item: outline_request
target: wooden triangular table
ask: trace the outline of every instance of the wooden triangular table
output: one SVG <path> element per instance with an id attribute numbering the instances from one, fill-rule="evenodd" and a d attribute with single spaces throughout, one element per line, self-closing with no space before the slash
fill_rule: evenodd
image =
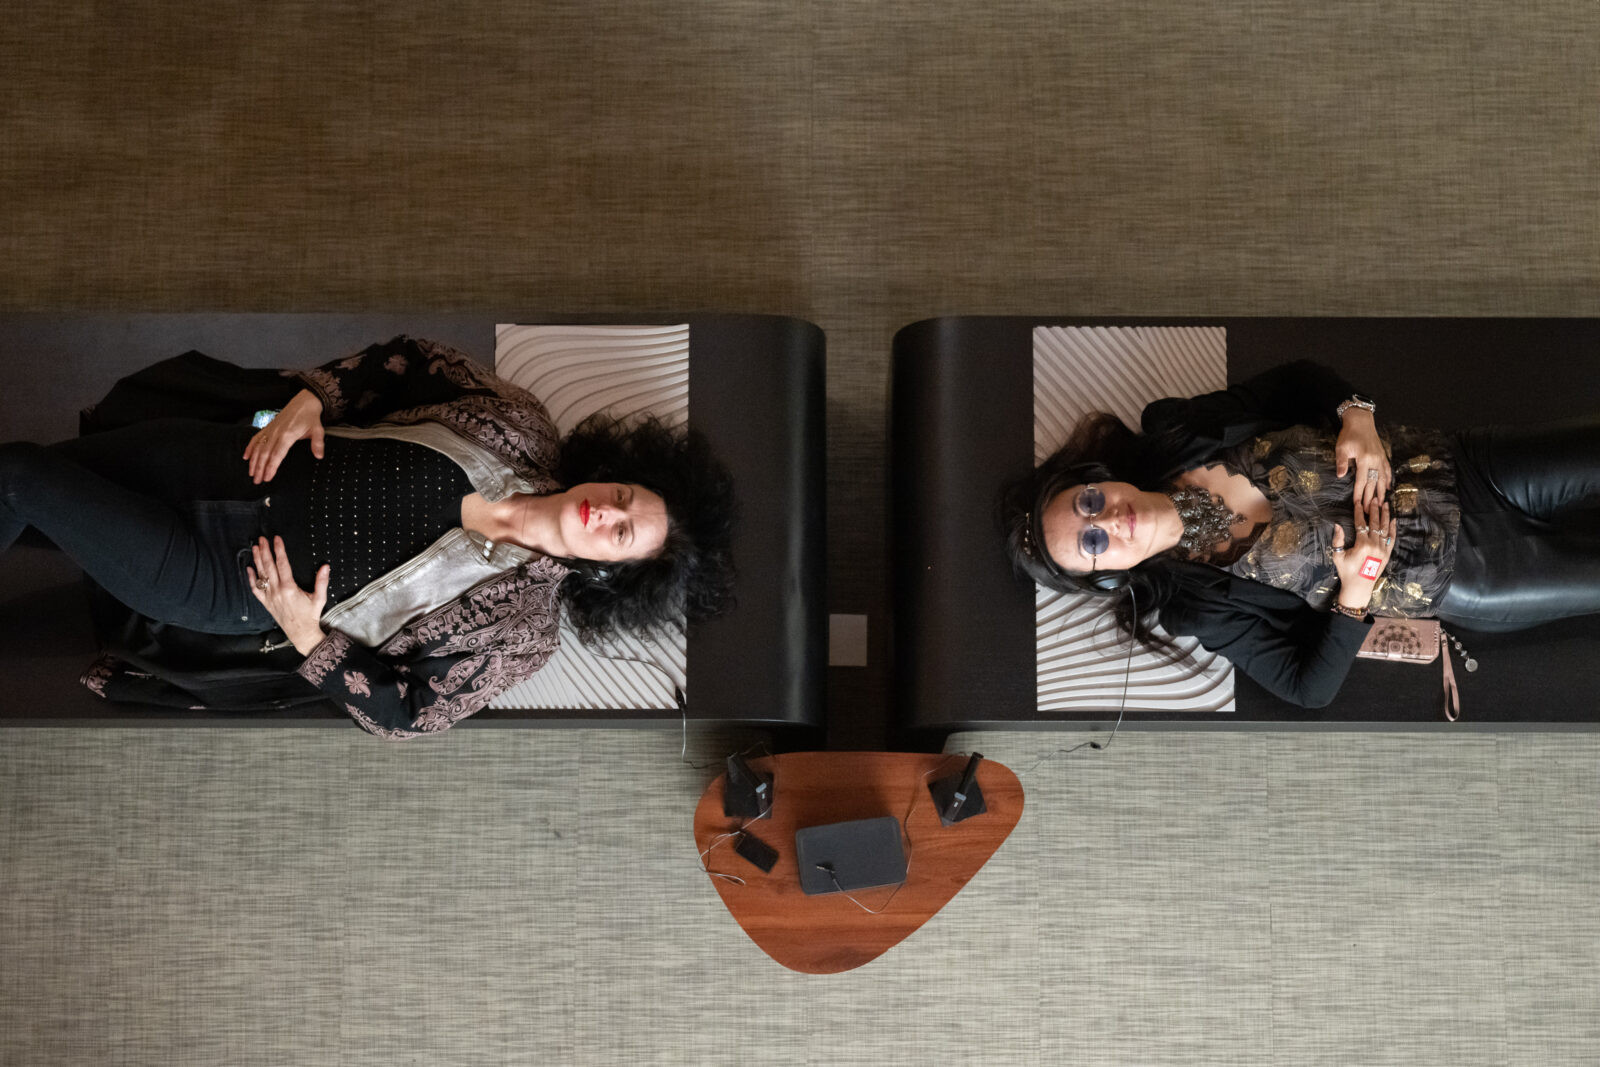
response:
<path id="1" fill-rule="evenodd" d="M 1002 764 L 984 759 L 976 774 L 988 811 L 943 828 L 927 785 L 963 770 L 967 756 L 864 752 L 790 753 L 751 761 L 751 767 L 774 774 L 774 801 L 771 816 L 751 823 L 723 814 L 724 776 L 719 776 L 702 795 L 694 820 L 695 839 L 708 870 L 740 877 L 743 885 L 716 876 L 711 879 L 735 920 L 759 947 L 780 964 L 802 973 L 825 974 L 850 970 L 877 958 L 923 925 L 972 879 L 1016 826 L 1023 808 L 1023 792 L 1015 774 Z M 853 891 L 856 901 L 882 914 L 869 914 L 841 893 L 807 896 L 801 890 L 794 846 L 794 832 L 807 827 L 887 815 L 900 819 L 908 857 L 907 880 L 902 886 Z M 733 852 L 734 838 L 721 836 L 743 827 L 780 853 L 771 873 L 765 873 Z"/>

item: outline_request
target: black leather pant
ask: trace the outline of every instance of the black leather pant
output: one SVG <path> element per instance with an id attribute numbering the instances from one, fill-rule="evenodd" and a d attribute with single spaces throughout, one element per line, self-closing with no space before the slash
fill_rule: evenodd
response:
<path id="1" fill-rule="evenodd" d="M 1529 427 L 1494 427 L 1464 431 L 1454 441 L 1462 516 L 1453 579 L 1437 614 L 1442 621 L 1473 631 L 1509 631 L 1575 615 L 1600 613 L 1600 415 Z"/>

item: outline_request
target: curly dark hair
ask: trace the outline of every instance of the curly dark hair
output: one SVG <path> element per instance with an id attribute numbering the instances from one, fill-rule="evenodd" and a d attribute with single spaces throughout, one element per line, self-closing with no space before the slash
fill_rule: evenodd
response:
<path id="1" fill-rule="evenodd" d="M 1069 572 L 1050 559 L 1044 544 L 1041 516 L 1049 503 L 1063 490 L 1088 483 L 1125 482 L 1147 492 L 1167 489 L 1178 470 L 1177 435 L 1145 435 L 1134 432 L 1114 415 L 1096 412 L 1082 418 L 1066 443 L 1027 475 L 1003 486 L 996 516 L 1005 538 L 1007 553 L 1017 574 L 1056 591 L 1110 598 L 1113 617 L 1120 629 L 1156 651 L 1181 660 L 1185 654 L 1169 639 L 1164 639 L 1152 629 L 1160 608 L 1170 601 L 1182 580 L 1182 566 L 1161 554 L 1124 571 Z"/>
<path id="2" fill-rule="evenodd" d="M 733 604 L 734 572 L 730 544 L 736 508 L 730 474 L 712 455 L 703 436 L 691 430 L 674 429 L 653 415 L 624 420 L 600 412 L 580 422 L 563 442 L 556 477 L 566 486 L 594 481 L 636 484 L 658 493 L 667 507 L 668 529 L 662 551 L 647 559 L 605 564 L 565 560 L 573 569 L 559 589 L 569 618 L 586 644 L 624 632 L 644 633 L 684 616 L 691 625 L 723 612 Z"/>

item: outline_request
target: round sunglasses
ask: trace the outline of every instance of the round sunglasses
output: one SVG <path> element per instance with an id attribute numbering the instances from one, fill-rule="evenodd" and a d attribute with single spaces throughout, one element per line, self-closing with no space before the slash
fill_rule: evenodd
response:
<path id="1" fill-rule="evenodd" d="M 1090 521 L 1079 531 L 1078 546 L 1085 555 L 1096 557 L 1107 551 L 1110 546 L 1110 537 L 1107 531 L 1092 523 L 1103 511 L 1106 505 L 1105 495 L 1094 484 L 1083 486 L 1074 500 L 1074 510 L 1080 516 Z"/>

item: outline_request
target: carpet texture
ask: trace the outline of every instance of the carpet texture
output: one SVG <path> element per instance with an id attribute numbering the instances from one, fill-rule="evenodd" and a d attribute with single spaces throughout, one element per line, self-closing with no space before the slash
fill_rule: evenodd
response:
<path id="1" fill-rule="evenodd" d="M 910 939 L 856 972 L 818 977 L 786 972 L 746 939 L 697 867 L 691 813 L 712 768 L 683 765 L 675 732 L 459 730 L 421 743 L 385 745 L 355 731 L 6 730 L 0 751 L 0 1064 L 111 1064 L 746 1064 L 754 1036 L 768 1062 L 826 1067 L 920 1062 L 965 1047 L 971 1064 L 1585 1065 L 1600 1055 L 1600 924 L 1591 913 L 1600 834 L 1600 740 L 1586 735 L 1311 735 L 1123 733 L 1104 751 L 1047 757 L 1083 735 L 998 733 L 952 737 L 951 751 L 974 747 L 1021 773 L 1027 808 L 1013 836 L 955 899 Z M 703 764 L 750 743 L 749 736 L 691 734 L 690 759 Z"/>
<path id="2" fill-rule="evenodd" d="M 831 743 L 879 748 L 888 740 L 887 393 L 890 339 L 904 323 L 938 314 L 1600 315 L 1600 7 L 1577 0 L 1213 4 L 998 0 L 987 4 L 750 0 L 345 4 L 69 0 L 8 10 L 0 31 L 0 306 L 8 310 L 438 311 L 521 307 L 555 313 L 715 310 L 798 314 L 828 332 L 829 610 L 869 615 L 871 666 L 830 672 Z M 1014 838 L 937 918 L 878 962 L 833 980 L 788 975 L 745 941 L 695 867 L 689 818 L 706 774 L 674 765 L 678 740 L 663 734 L 461 731 L 426 747 L 387 747 L 352 731 L 3 731 L 0 747 L 0 1064 L 747 1064 L 754 1034 L 772 1062 L 835 1066 L 923 1062 L 965 1048 L 967 1064 L 1591 1064 L 1600 1059 L 1597 744 L 1577 736 L 1123 735 L 1097 759 L 1080 752 L 1027 774 L 1028 809 Z M 976 746 L 1021 770 L 1063 737 L 1007 734 Z M 20 373 L 7 377 L 17 405 L 58 408 Z"/>

